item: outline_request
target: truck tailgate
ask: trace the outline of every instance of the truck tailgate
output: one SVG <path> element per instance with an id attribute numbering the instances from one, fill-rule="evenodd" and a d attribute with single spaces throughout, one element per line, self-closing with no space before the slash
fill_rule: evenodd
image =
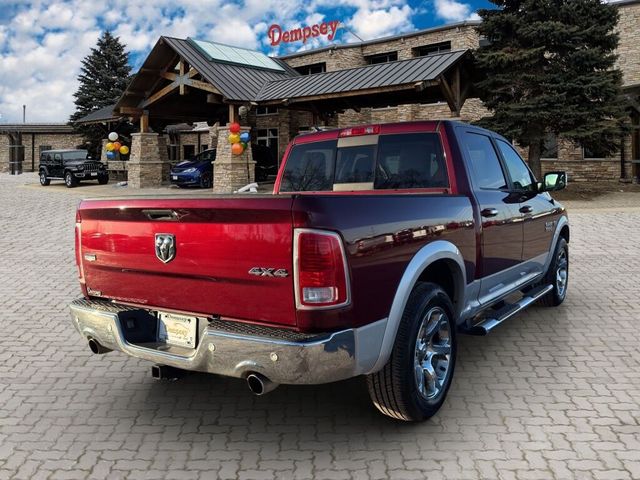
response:
<path id="1" fill-rule="evenodd" d="M 291 326 L 296 324 L 293 280 L 291 196 L 248 196 L 187 198 L 171 197 L 151 199 L 116 199 L 83 201 L 79 206 L 80 228 L 80 256 L 85 284 L 90 295 L 157 308 Z M 156 253 L 156 235 L 175 243 L 175 257 L 164 263 L 162 252 Z M 261 269 L 281 269 L 277 275 L 257 275 Z"/>

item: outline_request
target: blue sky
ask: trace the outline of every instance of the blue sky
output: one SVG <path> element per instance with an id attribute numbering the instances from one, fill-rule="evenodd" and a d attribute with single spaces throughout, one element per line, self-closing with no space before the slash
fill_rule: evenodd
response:
<path id="1" fill-rule="evenodd" d="M 271 24 L 276 23 L 286 29 L 338 19 L 345 28 L 340 30 L 333 43 L 348 43 L 362 39 L 366 40 L 469 19 L 477 19 L 476 9 L 493 6 L 486 0 L 434 0 L 412 1 L 388 0 L 307 0 L 300 2 L 281 0 L 180 0 L 109 0 L 102 2 L 82 0 L 0 0 L 0 123 L 21 121 L 23 104 L 27 104 L 27 122 L 66 121 L 74 109 L 73 98 L 81 61 L 95 43 L 102 30 L 110 29 L 125 43 L 131 54 L 130 60 L 134 68 L 138 67 L 160 35 L 201 38 L 260 50 L 272 55 L 288 53 L 303 48 L 313 48 L 327 44 L 327 39 L 317 39 L 304 45 L 298 44 L 276 49 L 270 46 L 266 32 Z"/>

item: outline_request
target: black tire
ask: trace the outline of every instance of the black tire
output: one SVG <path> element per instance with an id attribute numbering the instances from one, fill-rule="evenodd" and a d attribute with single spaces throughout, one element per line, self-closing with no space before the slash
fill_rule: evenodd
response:
<path id="1" fill-rule="evenodd" d="M 102 185 L 108 184 L 109 180 L 109 175 L 99 175 L 98 178 L 98 182 L 101 186 Z"/>
<path id="2" fill-rule="evenodd" d="M 77 178 L 69 171 L 66 171 L 64 177 L 65 185 L 69 188 L 73 188 L 77 186 L 78 182 Z"/>
<path id="3" fill-rule="evenodd" d="M 562 303 L 566 297 L 568 287 L 569 273 L 569 253 L 568 244 L 564 238 L 559 237 L 550 265 L 543 282 L 545 285 L 552 284 L 554 288 L 538 301 L 540 305 L 551 307 L 558 306 Z M 560 271 L 564 267 L 564 276 Z M 563 276 L 564 281 L 560 281 Z"/>
<path id="4" fill-rule="evenodd" d="M 437 284 L 420 282 L 416 285 L 410 296 L 401 320 L 390 359 L 380 371 L 367 376 L 368 389 L 373 404 L 384 414 L 395 419 L 417 422 L 426 420 L 436 414 L 444 402 L 453 377 L 457 350 L 456 325 L 452 302 L 446 293 Z M 426 356 L 420 361 L 416 360 L 422 352 L 417 346 L 418 334 L 426 333 L 427 329 L 423 330 L 423 319 L 426 326 L 431 324 L 432 316 L 440 313 L 441 317 L 432 319 L 438 326 L 434 336 L 437 342 L 431 338 L 428 345 L 421 341 Z M 433 395 L 428 395 L 425 369 L 420 367 L 428 363 L 434 375 L 428 377 L 435 379 Z M 447 342 L 449 346 L 449 355 L 428 353 L 429 348 L 444 348 Z M 421 377 L 423 389 L 418 384 Z M 443 377 L 437 375 L 439 370 Z M 434 358 L 437 363 L 433 366 Z"/>
<path id="5" fill-rule="evenodd" d="M 39 172 L 39 179 L 40 183 L 42 186 L 46 186 L 50 185 L 50 180 L 47 176 L 45 171 L 43 170 Z"/>
<path id="6" fill-rule="evenodd" d="M 201 188 L 210 188 L 212 187 L 211 178 L 211 174 L 207 173 L 203 173 L 201 176 L 200 185 Z"/>

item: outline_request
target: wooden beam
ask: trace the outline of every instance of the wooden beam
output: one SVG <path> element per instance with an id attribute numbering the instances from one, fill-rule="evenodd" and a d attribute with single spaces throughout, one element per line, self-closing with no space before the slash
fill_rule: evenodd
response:
<path id="1" fill-rule="evenodd" d="M 442 74 L 439 78 L 442 93 L 446 100 L 452 114 L 452 116 L 459 116 L 459 108 L 456 100 L 455 95 L 451 87 L 448 83 L 446 78 Z"/>
<path id="2" fill-rule="evenodd" d="M 239 120 L 239 116 L 238 105 L 230 104 L 229 105 L 229 123 L 233 123 L 238 121 Z"/>
<path id="3" fill-rule="evenodd" d="M 133 107 L 128 107 L 124 106 L 119 108 L 119 113 L 125 115 L 139 116 L 143 114 L 143 110 L 141 108 Z"/>
<path id="4" fill-rule="evenodd" d="M 178 79 L 178 74 L 177 74 L 173 72 L 161 72 L 160 71 L 159 76 L 163 78 L 172 81 L 176 81 L 174 80 Z"/>
<path id="5" fill-rule="evenodd" d="M 149 97 L 142 103 L 141 108 L 145 108 L 168 94 L 178 87 L 180 87 L 178 83 L 174 81 L 157 92 Z"/>
<path id="6" fill-rule="evenodd" d="M 192 67 L 191 67 L 188 72 L 188 78 L 192 78 L 198 74 L 198 71 Z"/>
<path id="7" fill-rule="evenodd" d="M 141 117 L 140 118 L 140 133 L 147 133 L 149 130 L 149 116 L 148 111 L 145 110 Z"/>
<path id="8" fill-rule="evenodd" d="M 220 95 L 222 95 L 220 91 L 212 85 L 206 82 L 201 81 L 199 80 L 189 79 L 185 80 L 185 84 L 201 90 Z"/>
<path id="9" fill-rule="evenodd" d="M 185 61 L 182 59 L 180 59 L 179 64 L 179 73 L 180 77 L 179 88 L 179 94 L 181 95 L 185 95 L 186 91 L 184 80 L 186 67 Z"/>
<path id="10" fill-rule="evenodd" d="M 158 69 L 146 68 L 140 68 L 139 70 L 139 74 L 140 73 L 158 74 L 162 71 Z"/>

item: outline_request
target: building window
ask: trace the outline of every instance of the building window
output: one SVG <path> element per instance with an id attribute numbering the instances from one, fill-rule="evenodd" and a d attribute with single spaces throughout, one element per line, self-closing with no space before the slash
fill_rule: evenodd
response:
<path id="1" fill-rule="evenodd" d="M 183 158 L 184 160 L 188 160 L 192 159 L 195 155 L 195 145 L 184 145 L 183 148 Z"/>
<path id="2" fill-rule="evenodd" d="M 418 57 L 449 51 L 451 50 L 451 41 L 444 41 L 446 42 L 441 42 L 422 46 L 413 48 L 413 56 Z"/>
<path id="3" fill-rule="evenodd" d="M 298 67 L 294 67 L 294 69 L 303 75 L 308 75 L 326 72 L 326 65 L 325 61 L 320 63 L 300 66 Z"/>
<path id="4" fill-rule="evenodd" d="M 366 61 L 369 65 L 377 64 L 386 63 L 398 60 L 398 56 L 397 51 L 389 52 L 385 53 L 366 56 L 364 57 Z"/>
<path id="5" fill-rule="evenodd" d="M 607 157 L 608 155 L 605 151 L 600 148 L 591 148 L 584 146 L 583 147 L 583 158 L 586 159 L 603 159 Z"/>
<path id="6" fill-rule="evenodd" d="M 541 154 L 541 158 L 550 159 L 558 159 L 558 139 L 556 135 L 552 133 L 548 133 L 545 137 L 543 141 L 542 149 Z"/>
<path id="7" fill-rule="evenodd" d="M 256 107 L 256 115 L 259 116 L 271 115 L 276 114 L 278 113 L 278 109 L 277 107 L 267 106 L 260 106 Z"/>
<path id="8" fill-rule="evenodd" d="M 275 158 L 279 158 L 279 153 L 278 132 L 278 128 L 271 128 L 267 129 L 257 129 L 257 136 L 256 140 L 258 145 L 268 146 L 273 153 Z"/>

